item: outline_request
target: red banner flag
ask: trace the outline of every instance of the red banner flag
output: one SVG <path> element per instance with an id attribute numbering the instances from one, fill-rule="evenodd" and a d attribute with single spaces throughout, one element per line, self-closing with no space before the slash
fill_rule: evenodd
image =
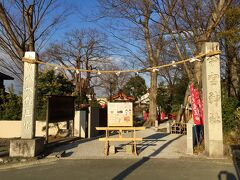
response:
<path id="1" fill-rule="evenodd" d="M 195 94 L 194 95 L 195 101 L 197 104 L 199 111 L 200 118 L 201 124 L 202 126 L 204 124 L 203 121 L 204 123 L 203 119 L 204 115 L 203 114 L 203 103 L 201 99 L 200 100 L 199 92 L 196 88 L 194 91 Z"/>
<path id="2" fill-rule="evenodd" d="M 201 122 L 199 107 L 198 100 L 199 94 L 198 92 L 198 96 L 197 98 L 197 94 L 194 88 L 193 82 L 192 84 L 191 82 L 190 89 L 191 100 L 192 108 L 192 115 L 194 120 L 194 124 L 199 125 L 203 124 Z"/>

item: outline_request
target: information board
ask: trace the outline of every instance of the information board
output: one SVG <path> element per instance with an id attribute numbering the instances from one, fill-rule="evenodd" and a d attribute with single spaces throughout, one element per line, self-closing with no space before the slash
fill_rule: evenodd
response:
<path id="1" fill-rule="evenodd" d="M 132 127 L 133 125 L 133 107 L 132 102 L 109 102 L 108 105 L 108 126 L 128 126 Z"/>
<path id="2" fill-rule="evenodd" d="M 58 96 L 50 95 L 52 96 L 48 96 L 47 101 L 48 99 L 48 105 L 47 109 L 48 113 L 48 121 L 49 123 L 53 123 L 65 121 L 69 121 L 74 119 L 74 101 L 75 97 L 69 96 Z"/>

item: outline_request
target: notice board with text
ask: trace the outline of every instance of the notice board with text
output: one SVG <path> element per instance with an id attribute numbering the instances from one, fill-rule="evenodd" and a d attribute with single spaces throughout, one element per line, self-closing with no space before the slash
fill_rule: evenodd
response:
<path id="1" fill-rule="evenodd" d="M 133 106 L 132 102 L 109 102 L 108 105 L 108 126 L 125 126 L 132 127 L 133 125 Z"/>

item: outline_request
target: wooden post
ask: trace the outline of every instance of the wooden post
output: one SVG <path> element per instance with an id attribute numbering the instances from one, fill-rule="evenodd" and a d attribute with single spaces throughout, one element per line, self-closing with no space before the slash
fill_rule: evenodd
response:
<path id="1" fill-rule="evenodd" d="M 46 138 L 45 139 L 46 143 L 48 143 L 49 129 L 49 97 L 47 97 L 47 105 L 46 118 Z"/>
<path id="2" fill-rule="evenodd" d="M 137 155 L 137 148 L 136 145 L 137 147 L 136 140 L 136 131 L 134 127 L 134 153 L 136 157 Z"/>

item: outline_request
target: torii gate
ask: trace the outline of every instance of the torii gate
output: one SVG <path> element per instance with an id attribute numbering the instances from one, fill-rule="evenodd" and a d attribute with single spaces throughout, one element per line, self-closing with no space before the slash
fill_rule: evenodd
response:
<path id="1" fill-rule="evenodd" d="M 205 144 L 205 150 L 208 156 L 213 157 L 223 157 L 223 142 L 222 123 L 221 100 L 220 68 L 220 55 L 214 55 L 212 56 L 206 56 L 203 62 L 202 67 L 202 81 L 203 91 L 204 113 L 205 124 L 204 128 Z M 26 52 L 25 55 L 24 68 L 23 98 L 22 126 L 21 136 L 21 140 L 15 140 L 11 141 L 10 146 L 10 156 L 19 156 L 32 157 L 38 154 L 42 150 L 43 146 L 43 142 L 41 139 L 35 138 L 35 123 L 36 119 L 35 115 L 36 105 L 36 92 L 37 72 L 38 66 L 36 62 L 37 56 L 35 52 Z M 202 53 L 206 54 L 213 51 L 219 50 L 219 43 L 213 42 L 205 42 L 202 46 Z"/>

